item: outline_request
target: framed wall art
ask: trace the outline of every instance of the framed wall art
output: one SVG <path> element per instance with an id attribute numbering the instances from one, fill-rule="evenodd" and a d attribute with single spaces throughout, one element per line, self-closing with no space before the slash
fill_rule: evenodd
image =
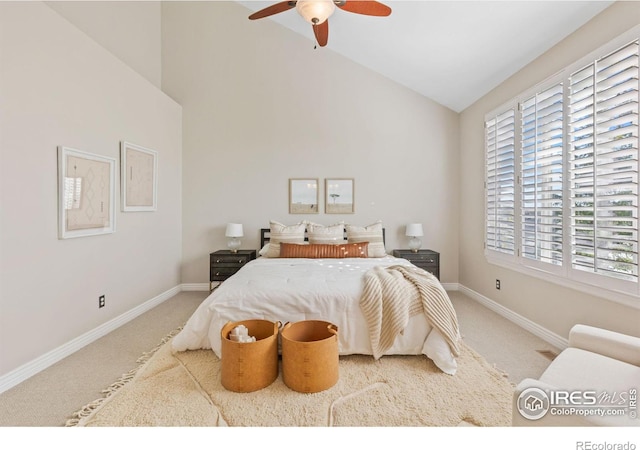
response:
<path id="1" fill-rule="evenodd" d="M 327 178 L 325 181 L 325 213 L 330 214 L 347 214 L 354 213 L 354 178 Z"/>
<path id="2" fill-rule="evenodd" d="M 111 233 L 115 232 L 115 187 L 116 159 L 89 153 L 65 147 L 58 147 L 58 199 L 59 221 L 59 238 L 63 239 Z"/>
<path id="3" fill-rule="evenodd" d="M 121 142 L 121 208 L 123 212 L 146 211 L 155 211 L 157 208 L 157 152 L 125 141 Z"/>
<path id="4" fill-rule="evenodd" d="M 319 212 L 319 207 L 318 203 L 319 199 L 318 186 L 318 178 L 291 178 L 289 181 L 289 214 L 314 214 Z"/>

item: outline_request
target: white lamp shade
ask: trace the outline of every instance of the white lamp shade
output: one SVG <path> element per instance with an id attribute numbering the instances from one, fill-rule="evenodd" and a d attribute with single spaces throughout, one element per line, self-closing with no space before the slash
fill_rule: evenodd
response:
<path id="1" fill-rule="evenodd" d="M 415 237 L 419 237 L 423 236 L 423 229 L 422 224 L 408 224 L 406 227 L 406 236 Z"/>
<path id="2" fill-rule="evenodd" d="M 228 237 L 243 237 L 243 226 L 242 224 L 234 223 L 228 223 L 226 229 L 225 236 Z"/>
<path id="3" fill-rule="evenodd" d="M 312 24 L 320 24 L 327 20 L 332 15 L 335 10 L 335 5 L 333 0 L 298 0 L 296 3 L 296 8 L 299 14 L 307 21 Z"/>

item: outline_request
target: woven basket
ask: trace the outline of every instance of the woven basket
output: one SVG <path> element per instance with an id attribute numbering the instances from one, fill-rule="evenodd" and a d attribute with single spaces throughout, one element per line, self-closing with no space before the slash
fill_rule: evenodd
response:
<path id="1" fill-rule="evenodd" d="M 325 390 L 335 385 L 339 377 L 338 365 L 339 361 L 337 327 L 329 322 L 310 320 L 285 324 L 281 332 L 282 356 L 282 373 L 284 383 L 292 390 L 305 393 L 312 393 Z"/>
<path id="2" fill-rule="evenodd" d="M 256 319 L 236 322 L 229 322 L 221 329 L 221 380 L 223 387 L 234 392 L 253 392 L 269 386 L 278 377 L 278 337 L 279 323 Z M 243 325 L 247 327 L 249 335 L 256 338 L 255 342 L 242 343 L 229 340 L 229 333 L 238 325 Z"/>

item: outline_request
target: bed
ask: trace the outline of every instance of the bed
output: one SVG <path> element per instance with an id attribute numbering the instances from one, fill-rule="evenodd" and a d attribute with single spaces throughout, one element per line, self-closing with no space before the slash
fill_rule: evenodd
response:
<path id="1" fill-rule="evenodd" d="M 221 348 L 220 330 L 227 322 L 252 319 L 264 319 L 284 323 L 305 320 L 322 320 L 331 322 L 338 327 L 339 355 L 361 354 L 375 355 L 370 332 L 370 317 L 366 317 L 360 304 L 366 287 L 363 280 L 375 270 L 385 270 L 392 267 L 422 270 L 415 267 L 408 260 L 387 255 L 384 249 L 384 230 L 379 222 L 365 228 L 359 238 L 368 241 L 353 244 L 365 247 L 366 257 L 345 254 L 341 257 L 289 257 L 291 247 L 298 251 L 305 251 L 316 245 L 324 251 L 329 247 L 341 247 L 330 240 L 328 227 L 304 225 L 302 241 L 300 235 L 301 225 L 297 224 L 296 242 L 286 242 L 289 237 L 278 233 L 272 220 L 270 229 L 261 229 L 261 256 L 243 266 L 241 270 L 222 283 L 205 299 L 172 342 L 173 351 L 181 351 L 210 348 L 220 358 Z M 430 322 L 425 314 L 413 314 L 408 319 L 389 347 L 384 349 L 384 355 L 427 355 L 443 372 L 453 375 L 457 368 L 454 350 L 449 339 Z M 340 238 L 350 229 L 341 224 L 330 226 L 340 230 Z M 311 231 L 323 230 L 318 236 Z M 375 236 L 366 233 L 375 229 Z"/>

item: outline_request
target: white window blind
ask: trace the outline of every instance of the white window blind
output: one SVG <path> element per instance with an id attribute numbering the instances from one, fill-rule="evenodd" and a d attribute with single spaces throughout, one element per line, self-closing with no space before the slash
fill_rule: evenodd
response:
<path id="1" fill-rule="evenodd" d="M 527 99 L 520 104 L 521 117 L 521 223 L 522 257 L 562 266 L 563 254 L 563 138 L 564 131 L 563 108 L 563 84 L 559 83 Z"/>
<path id="2" fill-rule="evenodd" d="M 640 25 L 625 32 L 615 39 L 505 103 L 485 116 L 486 199 L 485 236 L 485 255 L 490 263 L 586 292 L 638 307 L 640 300 L 639 240 L 640 234 L 639 138 L 640 94 Z"/>
<path id="3" fill-rule="evenodd" d="M 571 208 L 571 264 L 573 269 L 638 282 L 638 54 L 638 40 L 572 73 L 569 79 L 569 137 L 570 141 L 569 160 Z"/>
<path id="4" fill-rule="evenodd" d="M 515 255 L 515 114 L 515 109 L 510 109 L 489 119 L 485 122 L 486 170 L 486 248 L 510 255 Z"/>

